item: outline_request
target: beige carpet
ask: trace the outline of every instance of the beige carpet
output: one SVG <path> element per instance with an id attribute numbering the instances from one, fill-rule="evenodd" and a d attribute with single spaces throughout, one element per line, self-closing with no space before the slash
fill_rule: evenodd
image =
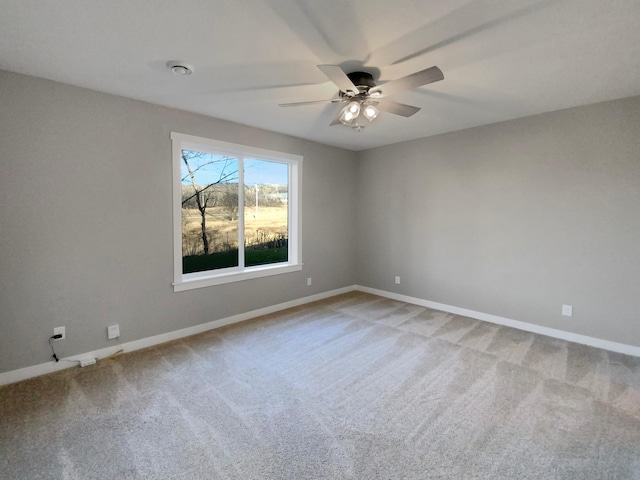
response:
<path id="1" fill-rule="evenodd" d="M 362 293 L 352 293 L 120 357 L 0 388 L 0 479 L 416 479 L 640 479 L 640 359 L 515 330 Z"/>

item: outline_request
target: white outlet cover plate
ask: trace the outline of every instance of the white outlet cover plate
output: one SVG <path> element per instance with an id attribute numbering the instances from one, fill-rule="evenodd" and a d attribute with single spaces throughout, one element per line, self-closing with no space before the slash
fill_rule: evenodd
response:
<path id="1" fill-rule="evenodd" d="M 571 317 L 572 315 L 572 306 L 570 305 L 563 305 L 562 308 L 562 315 L 565 316 Z"/>
<path id="2" fill-rule="evenodd" d="M 63 340 L 66 338 L 65 329 L 64 325 L 60 327 L 55 327 L 53 331 L 53 335 L 61 334 L 63 336 L 62 337 L 58 339 L 54 339 L 54 341 Z"/>
<path id="3" fill-rule="evenodd" d="M 120 335 L 119 325 L 117 324 L 115 325 L 108 326 L 108 339 L 114 339 L 119 337 Z"/>

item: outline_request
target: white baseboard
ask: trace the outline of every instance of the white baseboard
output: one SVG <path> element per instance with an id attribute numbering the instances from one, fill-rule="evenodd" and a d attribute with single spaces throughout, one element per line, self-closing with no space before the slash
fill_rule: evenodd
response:
<path id="1" fill-rule="evenodd" d="M 129 352 L 153 346 L 261 316 L 352 291 L 360 291 L 391 299 L 465 316 L 492 323 L 511 327 L 527 331 L 624 354 L 640 357 L 640 347 L 623 344 L 528 323 L 418 298 L 358 285 L 353 285 L 286 302 L 198 325 L 97 350 L 63 358 L 57 363 L 53 361 L 16 370 L 0 373 L 0 386 L 76 366 L 81 358 L 93 357 L 99 360 L 110 356 L 119 351 Z"/>
<path id="2" fill-rule="evenodd" d="M 53 361 L 16 370 L 0 373 L 0 386 L 16 382 L 79 365 L 80 359 L 89 358 L 103 359 L 112 355 L 119 351 L 129 352 L 153 346 L 225 326 L 312 302 L 355 290 L 355 286 L 348 286 L 267 307 L 182 329 L 137 340 L 63 358 L 57 363 Z"/>
<path id="3" fill-rule="evenodd" d="M 500 325 L 512 327 L 521 330 L 591 346 L 629 355 L 640 357 L 640 347 L 610 341 L 578 334 L 515 320 L 490 314 L 475 311 L 404 295 L 368 287 L 356 285 L 355 290 L 364 292 L 400 301 L 473 318 L 484 321 Z"/>

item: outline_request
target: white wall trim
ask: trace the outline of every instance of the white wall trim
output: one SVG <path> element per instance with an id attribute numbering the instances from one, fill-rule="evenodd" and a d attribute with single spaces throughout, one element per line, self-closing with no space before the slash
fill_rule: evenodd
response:
<path id="1" fill-rule="evenodd" d="M 98 360 L 108 357 L 119 351 L 129 352 L 153 346 L 243 321 L 327 298 L 355 290 L 355 286 L 349 286 L 317 294 L 243 313 L 198 325 L 121 344 L 111 346 L 97 350 L 63 358 L 57 363 L 53 361 L 16 370 L 0 373 L 0 386 L 24 380 L 79 365 L 78 361 L 82 358 L 92 357 Z"/>
<path id="2" fill-rule="evenodd" d="M 0 386 L 24 380 L 75 366 L 74 363 L 82 358 L 91 357 L 98 359 L 103 359 L 112 355 L 119 351 L 129 352 L 153 346 L 265 315 L 353 291 L 360 291 L 391 299 L 465 316 L 492 323 L 522 330 L 629 355 L 640 357 L 640 347 L 628 345 L 532 324 L 494 315 L 382 290 L 358 285 L 352 285 L 243 313 L 191 327 L 108 347 L 94 351 L 63 358 L 59 363 L 49 362 L 16 370 L 0 373 Z"/>
<path id="3" fill-rule="evenodd" d="M 434 309 L 465 316 L 500 325 L 512 327 L 517 329 L 565 340 L 576 343 L 587 345 L 633 356 L 640 357 L 640 347 L 610 341 L 524 322 L 494 315 L 426 300 L 418 298 L 368 287 L 356 285 L 355 290 Z"/>

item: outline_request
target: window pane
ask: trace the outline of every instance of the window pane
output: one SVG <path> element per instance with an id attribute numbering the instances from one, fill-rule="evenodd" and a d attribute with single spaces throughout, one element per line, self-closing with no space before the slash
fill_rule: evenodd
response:
<path id="1" fill-rule="evenodd" d="M 244 200 L 245 244 L 245 266 L 251 266 L 275 263 L 288 261 L 288 193 L 289 189 L 288 180 L 288 164 L 252 159 L 245 159 L 244 166 L 244 187 L 245 196 Z"/>
<path id="2" fill-rule="evenodd" d="M 183 274 L 238 266 L 238 171 L 239 163 L 237 158 L 182 149 L 181 181 L 182 185 L 182 240 Z"/>

